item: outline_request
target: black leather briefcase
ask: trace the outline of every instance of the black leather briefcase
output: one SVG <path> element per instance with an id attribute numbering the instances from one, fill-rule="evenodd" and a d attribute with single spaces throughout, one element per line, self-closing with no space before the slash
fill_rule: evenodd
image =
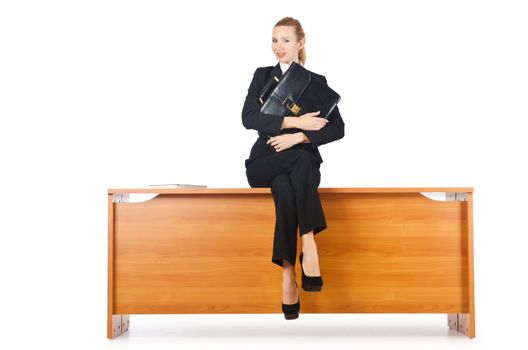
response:
<path id="1" fill-rule="evenodd" d="M 340 95 L 333 90 L 324 82 L 317 79 L 312 79 L 312 73 L 293 61 L 287 71 L 279 78 L 273 77 L 265 86 L 262 91 L 260 96 L 261 108 L 262 113 L 283 117 L 286 116 L 300 116 L 306 113 L 320 111 L 319 116 L 325 118 L 329 116 L 340 100 Z"/>

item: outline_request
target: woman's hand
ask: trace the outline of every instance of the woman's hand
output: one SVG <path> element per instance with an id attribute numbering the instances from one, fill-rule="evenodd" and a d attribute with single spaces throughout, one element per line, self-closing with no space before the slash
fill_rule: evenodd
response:
<path id="1" fill-rule="evenodd" d="M 275 148 L 276 152 L 279 152 L 287 149 L 301 142 L 302 141 L 298 134 L 281 134 L 283 135 L 273 136 L 275 137 L 270 137 L 266 143 L 271 146 Z"/>
<path id="2" fill-rule="evenodd" d="M 325 126 L 328 122 L 329 121 L 325 118 L 319 117 L 316 116 L 321 112 L 317 111 L 319 112 L 312 112 L 306 113 L 302 115 L 298 118 L 297 124 L 298 124 L 297 128 L 304 130 L 319 130 Z"/>

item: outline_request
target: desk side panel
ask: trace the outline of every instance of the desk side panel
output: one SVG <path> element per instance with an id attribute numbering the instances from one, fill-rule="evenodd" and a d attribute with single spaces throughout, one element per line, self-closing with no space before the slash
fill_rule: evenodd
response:
<path id="1" fill-rule="evenodd" d="M 113 336 L 113 306 L 114 308 L 113 299 L 113 282 L 114 256 L 113 252 L 114 244 L 114 210 L 113 205 L 112 194 L 109 194 L 107 199 L 108 203 L 108 240 L 107 245 L 107 287 L 107 338 L 112 340 Z"/>

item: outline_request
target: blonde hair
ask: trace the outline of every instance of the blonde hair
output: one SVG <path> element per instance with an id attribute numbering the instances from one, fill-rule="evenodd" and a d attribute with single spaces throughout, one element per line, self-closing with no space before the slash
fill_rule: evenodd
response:
<path id="1" fill-rule="evenodd" d="M 305 38 L 305 34 L 303 29 L 299 21 L 298 20 L 291 17 L 285 17 L 281 19 L 274 25 L 274 28 L 278 26 L 293 26 L 295 31 L 297 42 Z M 303 66 L 304 66 L 306 59 L 306 54 L 304 45 L 303 44 L 303 48 L 298 52 L 299 60 Z"/>

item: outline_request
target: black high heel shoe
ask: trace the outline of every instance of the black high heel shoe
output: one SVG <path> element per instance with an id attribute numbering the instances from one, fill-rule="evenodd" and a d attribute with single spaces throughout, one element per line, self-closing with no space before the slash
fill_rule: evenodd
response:
<path id="1" fill-rule="evenodd" d="M 303 290 L 313 292 L 317 292 L 321 291 L 323 285 L 323 281 L 321 276 L 309 276 L 305 275 L 303 268 L 302 270 L 302 265 L 303 253 L 301 253 L 299 258 L 301 266 L 302 274 L 302 286 Z"/>
<path id="2" fill-rule="evenodd" d="M 298 299 L 297 303 L 293 304 L 286 304 L 282 303 L 282 310 L 284 314 L 285 319 L 287 320 L 291 320 L 296 319 L 299 317 L 300 305 L 300 300 L 298 295 Z M 296 285 L 297 287 L 297 283 L 295 283 Z"/>

